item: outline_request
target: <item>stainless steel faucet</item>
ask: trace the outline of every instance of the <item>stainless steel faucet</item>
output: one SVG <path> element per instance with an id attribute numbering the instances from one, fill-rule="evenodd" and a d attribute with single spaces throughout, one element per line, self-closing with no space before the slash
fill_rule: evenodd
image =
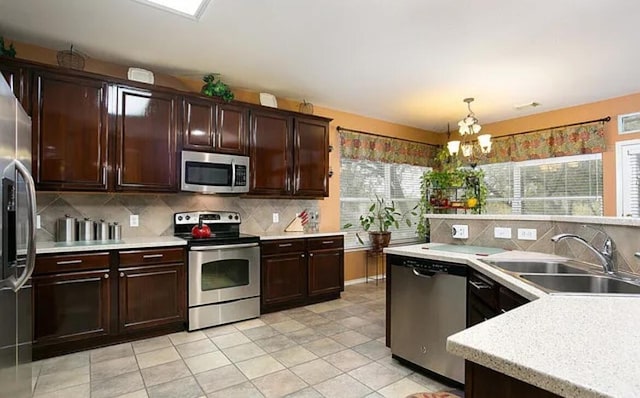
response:
<path id="1" fill-rule="evenodd" d="M 574 234 L 563 233 L 552 237 L 551 241 L 555 243 L 559 242 L 565 239 L 571 238 L 583 244 L 592 252 L 596 255 L 601 262 L 603 269 L 606 274 L 614 274 L 613 253 L 613 243 L 610 237 L 607 236 L 602 248 L 603 249 L 598 249 L 581 237 Z"/>

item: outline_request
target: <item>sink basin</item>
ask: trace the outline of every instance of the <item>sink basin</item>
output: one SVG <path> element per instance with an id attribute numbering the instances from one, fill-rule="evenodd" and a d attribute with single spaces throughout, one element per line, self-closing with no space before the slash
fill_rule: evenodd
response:
<path id="1" fill-rule="evenodd" d="M 488 261 L 485 260 L 484 262 L 502 269 L 508 271 L 519 273 L 548 274 L 588 274 L 588 271 L 568 265 L 564 263 L 549 261 L 498 261 L 494 260 Z"/>
<path id="2" fill-rule="evenodd" d="M 605 276 L 593 275 L 555 275 L 533 274 L 522 274 L 520 277 L 546 289 L 561 292 L 584 293 L 604 293 L 627 294 L 640 294 L 640 286 L 617 279 Z"/>

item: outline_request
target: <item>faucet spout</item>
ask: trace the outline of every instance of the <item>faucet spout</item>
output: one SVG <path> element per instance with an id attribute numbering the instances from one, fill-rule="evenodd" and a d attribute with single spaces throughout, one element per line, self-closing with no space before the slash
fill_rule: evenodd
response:
<path id="1" fill-rule="evenodd" d="M 607 274 L 614 274 L 613 259 L 613 243 L 611 238 L 607 237 L 602 249 L 601 251 L 595 247 L 583 238 L 574 234 L 565 233 L 563 234 L 556 235 L 551 238 L 551 242 L 557 243 L 566 239 L 572 239 L 578 241 L 590 250 L 600 260 L 603 270 Z"/>

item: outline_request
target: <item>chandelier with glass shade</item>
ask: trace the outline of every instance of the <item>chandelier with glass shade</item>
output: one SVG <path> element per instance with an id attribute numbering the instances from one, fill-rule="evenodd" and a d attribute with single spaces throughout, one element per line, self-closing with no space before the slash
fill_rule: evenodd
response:
<path id="1" fill-rule="evenodd" d="M 475 98 L 466 98 L 463 100 L 467 105 L 469 114 L 458 122 L 460 138 L 462 139 L 449 141 L 447 147 L 451 156 L 456 156 L 460 153 L 474 165 L 477 164 L 476 160 L 482 154 L 487 155 L 491 150 L 491 134 L 479 134 L 482 128 L 477 119 L 474 113 L 471 109 L 471 104 Z"/>

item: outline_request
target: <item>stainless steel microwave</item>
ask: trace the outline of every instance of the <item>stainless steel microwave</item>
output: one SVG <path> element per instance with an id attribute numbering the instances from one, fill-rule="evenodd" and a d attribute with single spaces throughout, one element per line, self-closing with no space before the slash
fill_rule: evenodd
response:
<path id="1" fill-rule="evenodd" d="M 249 191 L 249 157 L 233 155 L 188 151 L 182 151 L 181 184 L 181 190 L 208 194 L 219 193 L 244 193 Z"/>

